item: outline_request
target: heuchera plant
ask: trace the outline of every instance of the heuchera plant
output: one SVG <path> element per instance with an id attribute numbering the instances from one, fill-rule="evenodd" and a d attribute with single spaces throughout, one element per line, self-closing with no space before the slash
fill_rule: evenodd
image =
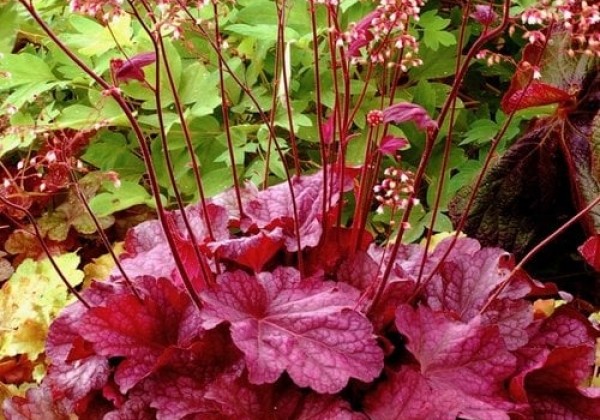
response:
<path id="1" fill-rule="evenodd" d="M 422 65 L 415 30 L 424 0 L 375 1 L 358 22 L 346 24 L 338 0 L 307 1 L 314 72 L 315 150 L 302 146 L 296 137 L 294 105 L 286 29 L 288 2 L 273 2 L 278 24 L 267 28 L 266 40 L 276 32 L 272 103 L 267 111 L 231 65 L 226 34 L 253 30 L 235 25 L 227 32 L 231 2 L 209 1 L 109 2 L 71 1 L 71 9 L 106 22 L 125 13 L 135 16 L 153 49 L 113 58 L 101 74 L 74 53 L 44 20 L 33 2 L 19 1 L 40 28 L 126 116 L 146 166 L 146 176 L 158 215 L 127 231 L 123 252 L 109 278 L 80 290 L 55 263 L 29 209 L 6 194 L 0 195 L 1 204 L 29 219 L 51 262 L 76 299 L 50 325 L 45 351 L 50 366 L 41 384 L 2 404 L 7 419 L 67 419 L 73 413 L 84 419 L 495 419 L 600 419 L 600 388 L 591 387 L 598 331 L 563 293 L 563 306 L 536 299 L 558 297 L 557 287 L 531 279 L 522 268 L 528 257 L 517 263 L 509 253 L 460 235 L 476 194 L 472 194 L 463 217 L 456 223 L 457 233 L 436 244 L 433 235 L 444 185 L 440 180 L 432 200 L 423 204 L 433 211 L 423 245 L 402 243 L 413 209 L 420 207 L 428 177 L 427 170 L 436 143 L 443 145 L 442 174 L 448 167 L 459 92 L 472 61 L 513 22 L 509 2 L 464 5 L 455 77 L 439 110 L 396 98 L 396 91 L 407 70 Z M 234 188 L 208 198 L 193 147 L 194 139 L 172 73 L 165 39 L 203 42 L 216 65 L 221 103 L 219 117 L 227 144 Z M 477 184 L 481 183 L 493 155 L 516 110 L 572 100 L 572 94 L 535 78 L 544 70 L 537 51 L 558 25 L 572 37 L 572 54 L 596 54 L 596 24 L 600 18 L 597 2 L 558 2 L 550 14 L 533 7 L 522 12 L 524 23 L 550 25 L 524 34 L 530 44 L 524 54 L 537 62 L 522 63 L 501 105 L 508 116 L 505 125 L 493 142 Z M 269 158 L 261 186 L 239 180 L 231 120 L 231 85 L 247 96 L 248 117 L 263 124 L 271 152 L 284 164 L 284 182 L 269 186 Z M 182 131 L 198 193 L 199 202 L 186 205 L 175 178 L 163 114 L 164 88 Z M 172 209 L 166 208 L 149 139 L 161 143 L 174 204 Z M 153 133 L 143 131 L 138 113 L 144 109 L 130 87 L 151 92 L 146 100 L 156 107 L 157 124 Z M 411 169 L 402 163 L 403 149 L 417 139 L 423 142 L 418 164 Z M 335 91 L 333 101 L 320 86 L 323 55 L 328 61 Z M 362 164 L 349 164 L 348 150 L 359 135 L 364 141 Z M 388 218 L 389 230 L 377 236 L 368 228 L 376 212 Z M 566 224 L 573 224 L 600 201 L 596 196 Z M 478 23 L 479 34 L 469 41 L 464 32 L 470 20 Z M 583 255 L 597 263 L 596 243 L 583 245 Z M 304 157 L 319 155 L 319 166 L 311 171 Z M 370 103 L 365 97 L 374 84 L 378 93 Z M 102 226 L 88 205 L 84 206 L 97 227 Z M 289 151 L 283 147 L 282 125 L 289 141 Z M 590 25 L 570 25 L 576 17 Z"/>

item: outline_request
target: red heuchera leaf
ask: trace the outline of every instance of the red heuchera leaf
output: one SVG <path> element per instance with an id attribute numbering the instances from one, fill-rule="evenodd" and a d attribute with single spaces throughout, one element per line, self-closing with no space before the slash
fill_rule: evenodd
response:
<path id="1" fill-rule="evenodd" d="M 133 295 L 119 295 L 108 298 L 105 305 L 91 308 L 83 317 L 80 335 L 92 344 L 97 354 L 107 357 L 125 357 L 116 369 L 115 380 L 124 394 L 155 369 L 166 350 L 172 346 L 188 346 L 192 340 L 189 336 L 190 323 L 195 327 L 197 335 L 201 333 L 199 318 L 194 319 L 193 306 L 187 294 L 165 279 L 146 278 L 135 281 L 140 284 L 143 295 L 141 302 Z M 182 329 L 183 324 L 188 331 Z"/>
<path id="2" fill-rule="evenodd" d="M 83 399 L 93 391 L 102 389 L 108 381 L 111 370 L 107 359 L 89 351 L 90 343 L 85 341 L 78 333 L 79 323 L 87 310 L 80 302 L 75 302 L 66 308 L 50 326 L 46 346 L 46 353 L 51 362 L 47 376 L 44 380 L 50 388 L 54 399 L 63 401 L 66 406 L 73 410 L 78 406 L 85 406 Z M 105 303 L 108 297 L 123 293 L 125 289 L 120 284 L 100 283 L 93 283 L 91 287 L 84 291 L 83 295 L 87 302 L 93 305 L 99 305 Z"/>
<path id="3" fill-rule="evenodd" d="M 353 411 L 348 402 L 343 400 L 337 396 L 321 395 L 312 393 L 303 402 L 303 409 L 298 415 L 298 420 L 319 420 L 323 419 L 334 420 L 368 420 L 365 415 Z"/>
<path id="4" fill-rule="evenodd" d="M 536 81 L 532 81 L 527 87 L 515 88 L 511 87 L 504 96 L 501 102 L 501 106 L 504 113 L 508 114 L 512 112 L 533 107 L 558 103 L 563 103 L 572 100 L 572 97 L 569 93 L 548 84 Z"/>
<path id="5" fill-rule="evenodd" d="M 583 256 L 586 262 L 597 271 L 600 271 L 600 235 L 596 235 L 587 239 L 583 245 L 578 248 L 579 253 Z"/>
<path id="6" fill-rule="evenodd" d="M 308 386 L 320 393 L 335 393 L 342 389 L 351 377 L 370 382 L 378 375 L 383 365 L 383 352 L 376 344 L 370 322 L 361 314 L 351 309 L 357 302 L 358 292 L 349 286 L 339 283 L 324 282 L 319 278 L 301 279 L 298 272 L 291 268 L 278 268 L 272 273 L 262 273 L 255 277 L 240 271 L 222 274 L 216 291 L 203 292 L 205 327 L 210 328 L 224 321 L 230 322 L 232 338 L 237 347 L 244 353 L 250 382 L 256 384 L 275 382 L 285 370 L 297 385 L 303 387 Z"/>
<path id="7" fill-rule="evenodd" d="M 510 386 L 511 392 L 516 399 L 529 402 L 532 410 L 525 413 L 529 416 L 538 419 L 595 419 L 600 418 L 600 388 L 584 388 L 580 386 L 590 378 L 594 361 L 594 348 L 584 345 L 570 348 L 557 348 L 547 353 L 543 362 L 537 364 L 513 379 Z"/>
<path id="8" fill-rule="evenodd" d="M 468 417 L 497 419 L 508 418 L 505 413 L 509 405 L 503 383 L 513 372 L 515 367 L 515 357 L 508 352 L 496 326 L 482 325 L 480 318 L 475 318 L 466 324 L 451 319 L 445 314 L 422 306 L 415 310 L 408 305 L 403 305 L 398 308 L 396 315 L 396 325 L 399 332 L 406 336 L 408 342 L 406 346 L 420 364 L 420 372 L 431 389 L 429 400 L 433 408 L 445 407 L 447 418 L 453 418 L 459 415 Z"/>
<path id="9" fill-rule="evenodd" d="M 55 402 L 48 387 L 44 385 L 27 390 L 25 397 L 14 397 L 10 399 L 6 399 L 2 405 L 4 416 L 7 420 L 68 420 L 70 418 L 66 410 Z"/>
<path id="10" fill-rule="evenodd" d="M 530 338 L 529 342 L 515 353 L 519 359 L 519 370 L 522 371 L 527 369 L 531 366 L 541 363 L 547 355 L 547 351 L 559 347 L 575 347 L 583 345 L 593 347 L 596 339 L 600 333 L 592 327 L 589 321 L 581 314 L 569 305 L 563 305 L 555 310 L 550 317 L 531 325 L 528 331 Z"/>
<path id="11" fill-rule="evenodd" d="M 161 358 L 159 369 L 134 389 L 147 404 L 157 410 L 157 417 L 162 419 L 183 418 L 191 414 L 218 413 L 220 408 L 218 404 L 206 395 L 216 381 L 220 380 L 221 376 L 239 375 L 244 365 L 240 362 L 241 354 L 233 344 L 226 327 L 220 327 L 206 332 L 187 349 L 170 348 Z"/>
<path id="12" fill-rule="evenodd" d="M 499 268 L 499 260 L 505 253 L 499 249 L 491 248 L 486 248 L 473 253 L 467 258 L 453 258 L 443 264 L 439 272 L 428 285 L 427 296 L 427 304 L 434 310 L 454 311 L 462 321 L 467 322 L 478 314 L 494 289 L 504 280 L 508 272 Z"/>
<path id="13" fill-rule="evenodd" d="M 113 70 L 116 83 L 123 82 L 127 82 L 131 80 L 137 80 L 141 82 L 145 81 L 145 75 L 143 69 L 143 67 L 153 64 L 156 60 L 156 56 L 155 52 L 149 52 L 145 53 L 141 53 L 126 60 L 116 59 L 111 60 L 111 67 Z"/>
<path id="14" fill-rule="evenodd" d="M 128 231 L 125 242 L 126 253 L 121 261 L 122 266 L 131 278 L 142 276 L 164 277 L 178 279 L 179 277 L 169 246 L 163 232 L 160 222 L 153 220 L 141 223 L 134 228 Z M 167 213 L 177 244 L 178 250 L 187 269 L 192 278 L 199 273 L 200 268 L 193 250 L 194 245 L 186 229 L 179 211 Z M 202 244 L 209 240 L 209 233 L 205 223 L 203 213 L 200 205 L 194 205 L 186 207 L 186 213 L 195 237 L 198 244 Z M 214 205 L 208 205 L 208 211 L 215 240 L 229 239 L 229 232 L 227 228 L 228 218 L 225 208 Z M 119 277 L 120 273 L 116 268 L 113 272 L 113 276 Z"/>
<path id="15" fill-rule="evenodd" d="M 432 119 L 424 108 L 416 104 L 406 102 L 402 102 L 390 106 L 383 110 L 383 123 L 401 123 L 411 121 L 415 123 L 419 129 L 424 130 L 435 128 L 437 127 L 436 121 Z"/>
<path id="16" fill-rule="evenodd" d="M 244 208 L 245 216 L 240 225 L 245 232 L 256 228 L 270 230 L 279 227 L 284 227 L 285 246 L 288 251 L 293 252 L 299 250 L 294 231 L 294 213 L 290 191 L 287 183 L 283 183 L 259 192 L 256 197 L 248 202 Z M 321 238 L 323 217 L 322 208 L 323 173 L 319 172 L 313 175 L 296 178 L 292 180 L 299 221 L 299 226 L 301 241 L 301 248 L 317 246 Z M 349 191 L 352 187 L 351 178 L 346 178 L 344 184 L 340 185 L 339 177 L 330 172 L 330 176 L 337 177 L 336 181 L 329 181 L 334 186 L 331 192 L 331 205 L 338 201 L 341 191 Z"/>
<path id="17" fill-rule="evenodd" d="M 210 243 L 208 246 L 215 254 L 220 259 L 224 259 L 232 261 L 242 266 L 250 268 L 256 273 L 260 272 L 265 264 L 281 249 L 283 240 L 283 232 L 281 228 L 277 228 L 270 232 L 261 231 L 256 235 Z"/>
<path id="18" fill-rule="evenodd" d="M 348 261 L 348 256 L 353 254 L 350 252 L 352 232 L 350 228 L 334 227 L 329 229 L 329 234 L 321 241 L 317 247 L 308 250 L 306 259 L 307 273 L 314 273 L 322 270 L 328 275 L 336 276 L 337 273 L 339 278 L 338 267 L 343 263 Z M 362 242 L 359 246 L 359 253 L 367 249 L 369 245 L 373 240 L 371 234 L 365 233 L 362 237 Z M 353 284 L 345 280 L 340 280 L 338 277 L 338 281 L 344 281 Z M 354 261 L 354 257 L 349 261 Z"/>
<path id="19" fill-rule="evenodd" d="M 532 107 L 567 102 L 573 99 L 572 95 L 560 88 L 534 79 L 534 66 L 538 66 L 542 65 L 543 55 L 546 47 L 537 42 L 536 44 L 528 44 L 523 51 L 523 56 L 511 81 L 510 87 L 503 97 L 501 103 L 501 107 L 504 113 L 508 114 L 515 111 Z"/>
<path id="20" fill-rule="evenodd" d="M 497 325 L 500 333 L 508 350 L 513 351 L 527 344 L 530 338 L 527 328 L 531 325 L 534 320 L 534 312 L 532 304 L 525 300 L 518 300 L 500 299 L 493 302 L 486 311 L 482 313 L 483 323 L 490 325 Z"/>
<path id="21" fill-rule="evenodd" d="M 390 419 L 419 420 L 428 418 L 432 418 L 433 410 L 431 395 L 432 390 L 417 367 L 407 365 L 402 367 L 396 372 L 390 370 L 386 372 L 387 380 L 382 382 L 378 387 L 367 395 L 364 404 L 365 412 L 375 419 Z"/>
<path id="22" fill-rule="evenodd" d="M 293 418 L 298 409 L 298 403 L 304 401 L 302 393 L 288 381 L 281 381 L 274 384 L 256 385 L 250 384 L 246 376 L 238 374 L 222 375 L 213 383 L 209 387 L 205 395 L 206 398 L 218 404 L 221 415 L 231 419 L 262 420 L 288 419 Z"/>

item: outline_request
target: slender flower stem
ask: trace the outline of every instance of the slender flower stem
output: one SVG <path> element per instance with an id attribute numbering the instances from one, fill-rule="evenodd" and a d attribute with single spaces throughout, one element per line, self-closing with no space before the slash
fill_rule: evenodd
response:
<path id="1" fill-rule="evenodd" d="M 324 224 L 326 219 L 328 198 L 328 192 L 327 188 L 328 184 L 328 158 L 326 142 L 323 135 L 323 127 L 324 127 L 322 111 L 322 90 L 320 76 L 320 72 L 319 55 L 318 50 L 319 46 L 317 32 L 317 26 L 315 0 L 310 0 L 311 32 L 312 36 L 313 54 L 315 90 L 316 108 L 317 124 L 323 174 L 322 211 Z"/>
<path id="2" fill-rule="evenodd" d="M 228 146 L 228 151 L 231 167 L 236 199 L 240 214 L 240 218 L 244 216 L 241 194 L 241 190 L 237 171 L 234 150 L 234 146 L 231 134 L 231 130 L 229 116 L 229 106 L 225 84 L 223 58 L 220 54 L 217 58 L 218 63 L 219 81 L 219 86 L 221 97 L 221 102 L 223 122 Z M 214 26 L 216 41 L 219 48 L 222 50 L 223 42 L 219 24 L 218 5 L 217 0 L 213 0 Z"/>
<path id="3" fill-rule="evenodd" d="M 144 22 L 131 0 L 129 2 L 134 14 L 151 41 L 156 55 L 156 65 L 157 69 L 155 79 L 155 87 L 153 90 L 155 96 L 157 119 L 158 117 L 160 139 L 163 150 L 167 172 L 180 213 L 183 222 L 190 239 L 192 243 L 192 247 L 198 264 L 201 268 L 203 277 L 210 286 L 212 283 L 212 274 L 204 258 L 200 252 L 198 241 L 195 234 L 188 217 L 178 184 L 173 169 L 173 164 L 168 146 L 168 140 L 164 120 L 163 113 L 161 89 L 161 64 L 168 66 L 168 62 L 162 39 L 160 35 L 160 27 L 156 28 L 156 33 L 152 32 Z M 176 97 L 177 93 L 174 84 L 171 83 L 172 94 Z M 193 157 L 193 149 L 189 152 Z"/>
<path id="4" fill-rule="evenodd" d="M 418 288 L 426 263 L 428 254 L 427 251 L 430 246 L 442 196 L 445 183 L 445 176 L 448 166 L 455 122 L 456 104 L 457 96 L 454 96 L 451 108 L 448 132 L 445 140 L 442 164 L 439 172 L 437 189 L 435 199 L 432 208 L 432 215 L 430 224 L 427 232 L 425 246 L 425 251 L 423 255 L 417 278 L 417 286 Z M 455 73 L 458 73 L 461 65 L 461 55 L 468 18 L 471 4 L 470 0 L 468 0 L 464 8 L 457 48 L 457 55 Z"/>
<path id="5" fill-rule="evenodd" d="M 405 210 L 402 219 L 394 245 L 390 254 L 390 258 L 379 284 L 370 308 L 376 307 L 378 302 L 381 297 L 386 286 L 402 241 L 402 237 L 406 229 L 406 225 L 414 204 L 414 200 L 420 189 L 427 165 L 431 156 L 436 139 L 454 100 L 463 81 L 471 61 L 479 50 L 488 42 L 501 34 L 507 28 L 509 21 L 509 16 L 510 0 L 504 0 L 503 7 L 503 18 L 501 23 L 497 27 L 492 30 L 484 32 L 474 43 L 469 50 L 456 76 L 450 92 L 437 118 L 437 127 L 427 133 L 427 138 L 424 151 L 415 175 L 414 191 L 410 196 Z"/>
<path id="6" fill-rule="evenodd" d="M 81 69 L 97 83 L 101 86 L 103 90 L 113 98 L 121 108 L 127 119 L 131 125 L 141 150 L 152 192 L 157 210 L 157 214 L 162 228 L 173 256 L 176 266 L 182 277 L 182 280 L 190 297 L 199 310 L 201 307 L 201 302 L 193 287 L 181 258 L 177 249 L 175 240 L 169 226 L 166 217 L 166 213 L 162 202 L 160 191 L 149 148 L 144 135 L 132 111 L 117 89 L 106 82 L 73 53 L 58 37 L 36 11 L 33 5 L 24 0 L 19 0 L 39 26 L 58 47 Z"/>
<path id="7" fill-rule="evenodd" d="M 70 170 L 70 173 L 74 188 L 79 199 L 89 215 L 104 246 L 111 257 L 122 276 L 125 282 L 137 299 L 141 302 L 141 297 L 130 278 L 124 269 L 119 259 L 109 241 L 98 219 L 90 207 L 87 199 L 80 187 L 76 176 L 73 170 Z"/>

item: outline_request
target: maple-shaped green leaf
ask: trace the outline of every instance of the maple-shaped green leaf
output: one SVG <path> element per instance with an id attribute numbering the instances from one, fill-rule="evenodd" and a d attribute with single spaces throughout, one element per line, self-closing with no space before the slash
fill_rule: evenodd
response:
<path id="1" fill-rule="evenodd" d="M 456 37 L 446 29 L 450 23 L 450 19 L 444 19 L 437 15 L 436 11 L 432 10 L 421 14 L 418 24 L 423 30 L 423 35 L 422 40 L 423 44 L 432 50 L 437 51 L 440 45 L 445 46 L 451 46 L 456 44 Z"/>
<path id="2" fill-rule="evenodd" d="M 31 360 L 35 360 L 43 352 L 48 326 L 62 308 L 73 299 L 49 260 L 36 261 L 28 258 L 18 267 L 16 271 L 0 290 L 0 312 L 2 316 L 0 320 L 0 358 L 21 354 L 26 355 Z M 80 284 L 84 276 L 83 272 L 77 269 L 81 258 L 74 253 L 68 253 L 54 258 L 57 264 L 65 276 L 73 286 Z"/>
<path id="3" fill-rule="evenodd" d="M 103 26 L 92 19 L 82 16 L 74 14 L 70 16 L 69 22 L 76 32 L 64 36 L 67 43 L 81 54 L 87 56 L 98 56 L 118 46 L 122 48 L 132 45 L 132 38 L 133 32 L 131 26 L 131 17 L 125 13 L 114 18 L 107 26 Z"/>

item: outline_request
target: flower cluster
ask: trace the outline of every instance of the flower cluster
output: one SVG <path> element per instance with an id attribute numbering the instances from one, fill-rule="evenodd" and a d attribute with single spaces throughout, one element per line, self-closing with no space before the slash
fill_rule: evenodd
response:
<path id="1" fill-rule="evenodd" d="M 380 204 L 377 210 L 378 213 L 383 213 L 385 207 L 389 207 L 392 211 L 400 209 L 401 210 L 406 208 L 408 203 L 408 197 L 414 190 L 414 173 L 408 170 L 404 170 L 400 167 L 387 167 L 384 172 L 384 179 L 372 189 L 375 195 L 375 200 Z"/>
<path id="2" fill-rule="evenodd" d="M 98 0 L 70 0 L 69 5 L 72 12 L 84 14 L 97 17 L 104 21 L 108 21 L 112 19 L 112 17 L 122 14 L 122 8 L 123 0 L 110 0 L 106 1 Z"/>
<path id="3" fill-rule="evenodd" d="M 43 134 L 44 144 L 35 155 L 20 159 L 13 167 L 3 166 L 4 175 L 0 187 L 0 193 L 4 198 L 21 207 L 28 209 L 37 204 L 43 206 L 51 194 L 62 190 L 72 184 L 72 172 L 80 173 L 86 171 L 84 165 L 77 157 L 81 151 L 88 143 L 91 136 L 86 132 L 59 131 Z M 23 214 L 2 208 L 14 217 L 21 218 Z"/>
<path id="4" fill-rule="evenodd" d="M 577 0 L 540 0 L 538 4 L 525 10 L 521 16 L 522 23 L 529 26 L 546 26 L 552 23 L 558 23 L 569 33 L 572 43 L 569 55 L 582 54 L 600 56 L 600 2 L 596 0 L 583 1 Z M 546 40 L 541 30 L 527 30 L 523 36 L 532 43 Z"/>
<path id="5" fill-rule="evenodd" d="M 399 64 L 403 71 L 407 71 L 411 67 L 421 65 L 422 61 L 416 57 L 419 47 L 417 39 L 408 32 L 410 22 L 419 20 L 420 9 L 425 4 L 424 0 L 380 0 L 376 9 L 358 22 L 351 24 L 348 30 L 338 35 L 338 45 L 346 45 L 348 55 L 354 62 L 359 61 L 362 49 L 366 47 L 368 60 L 374 63 L 383 63 L 388 61 L 396 50 L 401 50 L 402 56 Z"/>

